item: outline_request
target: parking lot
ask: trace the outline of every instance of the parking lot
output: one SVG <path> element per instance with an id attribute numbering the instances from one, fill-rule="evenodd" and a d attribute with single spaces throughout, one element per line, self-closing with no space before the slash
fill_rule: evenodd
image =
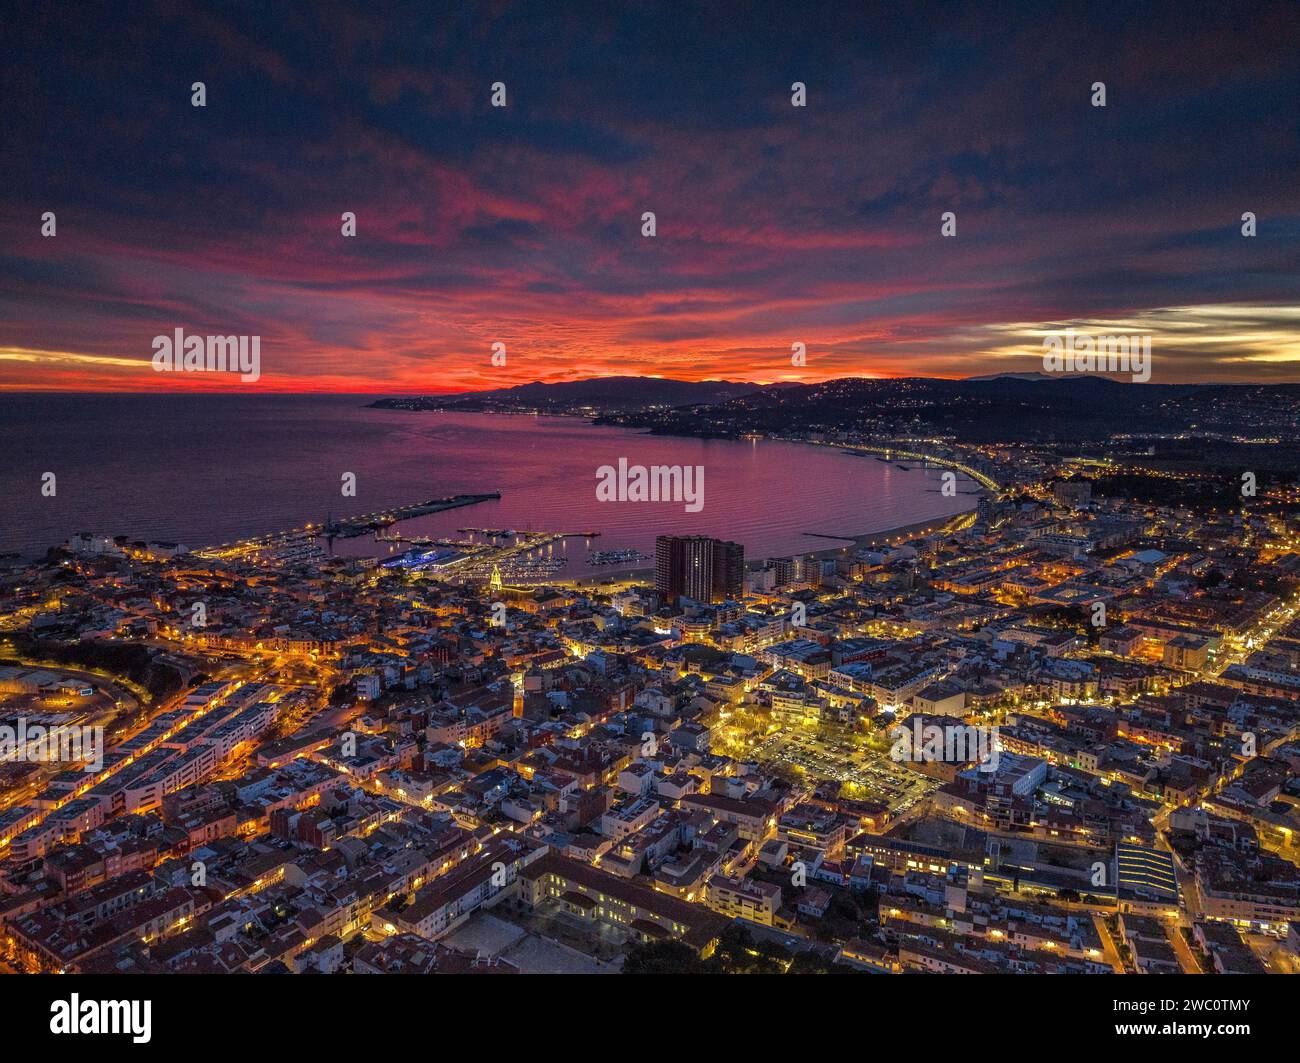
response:
<path id="1" fill-rule="evenodd" d="M 790 732 L 785 732 L 769 737 L 759 744 L 752 755 L 762 763 L 775 763 L 800 768 L 813 778 L 835 780 L 853 786 L 853 796 L 886 802 L 895 813 L 901 813 L 933 791 L 937 785 L 934 781 L 909 771 L 886 756 L 866 748 L 854 748 L 844 743 L 832 744 L 813 735 Z"/>

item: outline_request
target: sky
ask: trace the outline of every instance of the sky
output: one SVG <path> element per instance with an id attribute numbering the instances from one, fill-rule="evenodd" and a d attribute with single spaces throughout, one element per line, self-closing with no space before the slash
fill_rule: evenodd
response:
<path id="1" fill-rule="evenodd" d="M 255 390 L 425 393 L 624 374 L 766 382 L 858 376 L 967 376 L 1042 369 L 1043 336 L 1061 330 L 1152 337 L 1152 382 L 1300 380 L 1300 4 L 677 4 L 637 3 L 8 5 L 0 80 L 0 390 Z M 185 333 L 260 336 L 261 377 L 251 385 L 232 374 L 155 372 L 153 338 Z M 356 213 L 356 236 L 342 236 L 342 212 Z M 806 107 L 792 106 L 792 83 L 806 85 Z M 1242 236 L 1243 212 L 1256 215 L 1256 236 Z M 202 81 L 207 106 L 192 106 L 192 83 Z M 956 235 L 943 236 L 941 215 L 956 214 Z M 1105 83 L 1106 107 L 1093 106 L 1094 82 Z M 492 106 L 493 83 L 504 83 L 506 106 Z M 805 344 L 806 365 L 792 365 L 792 344 Z M 56 235 L 42 236 L 43 214 L 54 212 Z M 644 212 L 655 213 L 655 236 L 643 236 Z M 493 343 L 505 344 L 505 364 L 492 364 Z"/>

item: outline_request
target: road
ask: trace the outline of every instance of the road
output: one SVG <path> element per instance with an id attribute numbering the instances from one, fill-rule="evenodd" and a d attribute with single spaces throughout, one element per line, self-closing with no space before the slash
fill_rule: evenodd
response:
<path id="1" fill-rule="evenodd" d="M 1180 923 L 1175 922 L 1166 925 L 1166 934 L 1185 974 L 1200 974 L 1204 973 L 1195 955 L 1184 937 Z"/>
<path id="2" fill-rule="evenodd" d="M 1093 921 L 1102 943 L 1104 958 L 1110 964 L 1115 973 L 1120 974 L 1125 973 L 1125 968 L 1116 943 L 1112 937 L 1103 916 L 1098 913 L 1093 913 Z"/>

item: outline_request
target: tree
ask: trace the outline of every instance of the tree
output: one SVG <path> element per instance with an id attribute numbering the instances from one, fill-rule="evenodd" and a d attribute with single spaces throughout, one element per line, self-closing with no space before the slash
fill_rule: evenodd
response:
<path id="1" fill-rule="evenodd" d="M 633 944 L 627 952 L 622 970 L 624 974 L 695 974 L 710 973 L 710 966 L 701 960 L 694 949 L 678 941 L 666 940 Z"/>
<path id="2" fill-rule="evenodd" d="M 780 945 L 766 942 L 756 943 L 748 928 L 739 923 L 733 923 L 722 932 L 713 958 L 721 967 L 723 973 L 734 974 L 783 974 L 791 959 L 790 953 Z"/>
<path id="3" fill-rule="evenodd" d="M 795 954 L 787 973 L 794 974 L 858 974 L 862 972 L 846 964 L 826 961 L 811 950 L 806 950 Z"/>

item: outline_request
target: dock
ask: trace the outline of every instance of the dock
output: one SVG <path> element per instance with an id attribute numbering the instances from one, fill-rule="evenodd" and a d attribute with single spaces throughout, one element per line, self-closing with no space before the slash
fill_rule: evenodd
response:
<path id="1" fill-rule="evenodd" d="M 328 538 L 353 538 L 388 527 L 400 521 L 452 509 L 500 499 L 499 491 L 481 494 L 463 494 L 407 505 L 354 517 L 332 521 L 322 529 L 321 534 Z"/>
<path id="2" fill-rule="evenodd" d="M 476 534 L 491 538 L 504 538 L 527 537 L 537 535 L 545 535 L 551 539 L 566 538 L 592 538 L 599 537 L 601 533 L 597 531 L 569 532 L 543 532 L 521 531 L 514 529 L 500 529 L 463 527 L 456 530 L 462 534 Z"/>

